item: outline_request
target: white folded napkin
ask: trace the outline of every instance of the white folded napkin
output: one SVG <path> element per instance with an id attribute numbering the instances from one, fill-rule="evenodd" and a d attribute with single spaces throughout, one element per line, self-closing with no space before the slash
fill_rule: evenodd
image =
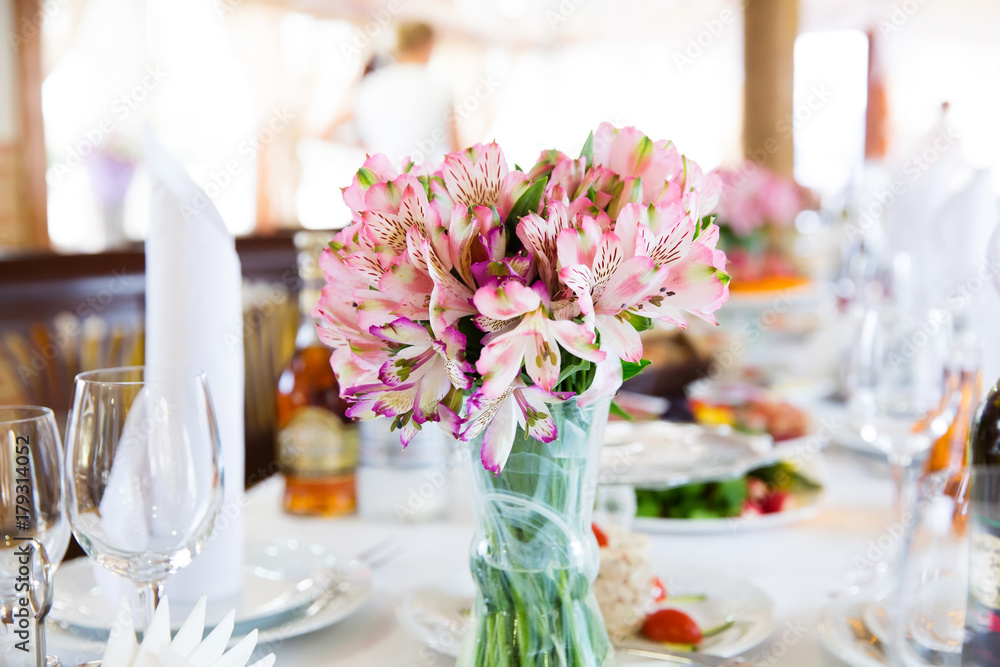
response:
<path id="1" fill-rule="evenodd" d="M 145 160 L 152 182 L 152 213 L 146 248 L 146 363 L 155 366 L 189 366 L 205 370 L 222 444 L 225 475 L 224 504 L 213 538 L 193 563 L 168 579 L 167 590 L 174 603 L 189 610 L 201 596 L 208 596 L 212 611 L 238 606 L 243 584 L 244 540 L 242 519 L 244 472 L 244 370 L 241 269 L 233 238 L 214 205 L 148 129 L 144 141 Z M 113 576 L 100 571 L 97 578 L 109 599 L 118 600 L 123 589 L 112 582 Z"/>
<path id="2" fill-rule="evenodd" d="M 163 599 L 155 612 L 153 620 L 141 644 L 137 643 L 129 604 L 123 598 L 119 606 L 115 625 L 104 654 L 101 667 L 245 667 L 254 650 L 259 632 L 255 630 L 245 637 L 230 650 L 226 651 L 234 626 L 235 611 L 230 611 L 223 620 L 208 636 L 204 638 L 206 607 L 206 598 L 200 599 L 175 636 L 171 640 L 169 604 L 167 598 Z M 270 654 L 250 667 L 273 667 L 276 656 Z"/>

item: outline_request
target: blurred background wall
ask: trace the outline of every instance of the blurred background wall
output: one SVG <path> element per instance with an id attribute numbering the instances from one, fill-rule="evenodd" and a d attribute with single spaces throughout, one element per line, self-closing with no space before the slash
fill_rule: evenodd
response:
<path id="1" fill-rule="evenodd" d="M 847 201 L 864 156 L 868 30 L 878 47 L 887 122 L 886 152 L 905 151 L 934 124 L 946 100 L 952 124 L 962 135 L 977 137 L 962 148 L 973 165 L 990 166 L 1000 152 L 1000 127 L 993 121 L 1000 97 L 1000 48 L 990 27 L 1000 22 L 1000 5 L 986 0 L 703 0 L 181 0 L 1 0 L 0 23 L 7 47 L 0 56 L 0 183 L 0 248 L 47 242 L 62 250 L 95 251 L 144 238 L 148 182 L 138 152 L 139 131 L 148 120 L 189 168 L 238 235 L 289 227 L 331 228 L 343 225 L 347 215 L 338 193 L 365 152 L 363 103 L 366 79 L 398 61 L 397 26 L 420 21 L 433 29 L 433 46 L 425 66 L 428 80 L 449 96 L 448 139 L 463 144 L 496 138 L 513 161 L 528 162 L 546 145 L 569 151 L 601 120 L 637 125 L 654 137 L 669 137 L 707 168 L 737 161 L 743 152 L 763 151 L 773 169 L 794 173 L 800 183 L 815 189 L 829 208 Z M 32 125 L 34 101 L 18 96 L 38 84 L 45 138 Z M 398 123 L 398 108 L 427 101 L 385 98 L 385 124 Z M 412 155 L 436 143 L 430 135 L 412 140 Z M 34 166 L 44 160 L 44 184 Z"/>

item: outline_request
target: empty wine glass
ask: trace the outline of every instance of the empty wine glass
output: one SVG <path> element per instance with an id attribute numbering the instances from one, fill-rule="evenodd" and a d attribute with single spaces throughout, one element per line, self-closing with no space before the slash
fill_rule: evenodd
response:
<path id="1" fill-rule="evenodd" d="M 925 460 L 934 441 L 946 433 L 957 407 L 952 400 L 954 379 L 949 361 L 949 337 L 951 318 L 944 310 L 925 310 L 916 315 L 888 299 L 873 300 L 865 309 L 854 351 L 854 366 L 848 400 L 849 419 L 860 438 L 886 454 L 896 483 L 892 525 L 902 525 L 912 499 L 914 475 Z"/>
<path id="2" fill-rule="evenodd" d="M 892 594 L 878 607 L 872 623 L 878 634 L 886 639 L 889 662 L 893 667 L 958 666 L 962 661 L 963 644 L 966 639 L 966 613 L 970 558 L 969 526 L 957 510 L 961 497 L 948 492 L 949 473 L 943 471 L 922 477 L 915 486 L 911 517 L 901 543 L 899 566 Z M 996 595 L 995 586 L 990 593 Z"/>
<path id="3" fill-rule="evenodd" d="M 44 617 L 46 610 L 40 601 L 52 596 L 49 581 L 51 570 L 63 559 L 68 545 L 70 530 L 64 510 L 61 482 L 62 447 L 53 413 L 49 408 L 28 406 L 0 406 L 0 619 L 5 631 L 19 639 L 23 637 L 27 615 Z M 44 626 L 39 624 L 31 646 L 38 656 L 33 664 L 45 664 Z M 22 566 L 28 566 L 28 581 L 24 580 Z M 40 558 L 43 564 L 41 575 L 35 564 Z M 0 664 L 7 664 L 6 659 L 0 650 Z M 24 609 L 24 600 L 29 600 L 29 610 Z M 48 664 L 57 664 L 52 658 Z"/>
<path id="4" fill-rule="evenodd" d="M 91 558 L 111 572 L 131 579 L 138 588 L 140 601 L 139 624 L 143 630 L 149 625 L 167 576 L 188 565 L 208 541 L 223 500 L 223 472 L 220 440 L 205 374 L 195 369 L 140 366 L 93 371 L 77 375 L 72 410 L 67 428 L 65 474 L 70 522 L 78 541 Z"/>

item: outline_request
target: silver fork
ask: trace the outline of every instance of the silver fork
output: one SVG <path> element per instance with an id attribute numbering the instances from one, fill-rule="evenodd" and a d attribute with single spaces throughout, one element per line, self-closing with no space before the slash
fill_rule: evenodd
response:
<path id="1" fill-rule="evenodd" d="M 340 595 L 347 592 L 352 585 L 349 573 L 359 565 L 363 564 L 372 569 L 376 569 L 397 557 L 402 552 L 402 545 L 392 537 L 387 537 L 357 554 L 354 558 L 343 566 L 337 568 L 330 582 L 311 604 L 300 615 L 305 618 L 311 617 L 321 611 Z"/>
<path id="2" fill-rule="evenodd" d="M 696 653 L 676 653 L 618 646 L 615 650 L 619 652 L 646 658 L 655 659 L 676 664 L 703 667 L 749 667 L 750 663 L 741 657 L 726 658 Z"/>

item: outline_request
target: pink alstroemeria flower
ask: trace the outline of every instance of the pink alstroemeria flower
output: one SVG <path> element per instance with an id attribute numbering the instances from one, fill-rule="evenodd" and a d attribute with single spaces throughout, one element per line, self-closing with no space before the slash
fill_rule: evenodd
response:
<path id="1" fill-rule="evenodd" d="M 522 365 L 533 382 L 547 393 L 551 393 L 558 379 L 561 361 L 558 346 L 562 347 L 579 358 L 595 362 L 603 361 L 605 356 L 596 346 L 594 333 L 584 325 L 570 320 L 550 320 L 547 313 L 551 304 L 543 286 L 538 282 L 531 288 L 518 281 L 511 280 L 501 285 L 481 287 L 475 294 L 474 303 L 481 314 L 476 323 L 481 325 L 482 317 L 505 325 L 484 338 L 485 346 L 475 367 L 483 378 L 482 394 L 487 398 L 499 397 L 508 389 L 520 372 Z"/>
<path id="2" fill-rule="evenodd" d="M 671 187 L 680 190 L 680 185 L 673 181 L 682 173 L 684 165 L 681 155 L 673 143 L 665 140 L 655 142 L 634 127 L 616 128 L 608 122 L 600 124 L 594 135 L 593 146 L 593 165 L 605 167 L 625 179 L 640 178 L 642 183 L 641 203 L 648 204 L 655 202 Z"/>
<path id="3" fill-rule="evenodd" d="M 438 197 L 449 198 L 457 206 L 464 206 L 470 209 L 481 206 L 496 208 L 501 218 L 505 218 L 518 197 L 527 186 L 527 175 L 520 171 L 510 172 L 502 151 L 496 143 L 477 144 L 464 151 L 446 155 L 441 173 L 444 189 L 437 183 L 432 184 L 432 189 Z"/>
<path id="4" fill-rule="evenodd" d="M 687 214 L 676 204 L 644 207 L 628 206 L 619 217 L 614 230 L 624 239 L 626 248 L 635 240 L 636 254 L 647 256 L 667 269 L 667 274 L 654 293 L 650 294 L 637 309 L 638 314 L 686 327 L 685 311 L 715 325 L 714 313 L 729 297 L 729 277 L 725 272 L 725 254 L 716 249 L 720 232 L 716 225 L 709 225 L 698 232 L 701 222 Z"/>
<path id="5" fill-rule="evenodd" d="M 622 361 L 640 362 L 642 347 L 638 332 L 653 319 L 682 326 L 690 313 L 714 323 L 714 312 L 729 296 L 724 254 L 716 248 L 720 230 L 704 220 L 722 191 L 722 179 L 681 155 L 670 141 L 654 141 L 636 129 L 601 124 L 577 159 L 555 150 L 543 151 L 529 172 L 509 168 L 501 150 L 494 142 L 447 155 L 441 166 L 404 164 L 398 170 L 381 155 L 369 157 L 344 192 L 353 222 L 337 236 L 320 261 L 327 281 L 316 310 L 322 340 L 334 349 L 330 360 L 354 418 L 391 417 L 404 445 L 430 420 L 462 440 L 483 437 L 482 465 L 498 473 L 520 434 L 548 442 L 557 436 L 548 404 L 574 397 L 582 405 L 612 395 L 622 382 Z M 790 208 L 789 192 L 780 181 L 764 179 L 754 193 L 767 195 L 751 213 L 765 215 Z M 570 356 L 597 364 L 586 371 L 561 368 Z M 566 384 L 580 394 L 555 391 L 564 369 Z M 466 359 L 466 346 L 479 352 L 474 368 Z M 518 202 L 529 204 L 515 216 L 511 214 Z"/>
<path id="6" fill-rule="evenodd" d="M 639 362 L 643 353 L 639 335 L 634 326 L 628 319 L 630 313 L 638 314 L 644 300 L 657 290 L 667 271 L 649 256 L 636 256 L 634 241 L 628 248 L 616 233 L 609 231 L 601 234 L 596 222 L 584 219 L 578 229 L 563 230 L 558 239 L 558 258 L 561 266 L 560 277 L 577 296 L 578 304 L 586 322 L 591 323 L 600 335 L 602 348 L 627 361 Z"/>
<path id="7" fill-rule="evenodd" d="M 356 223 L 362 221 L 362 214 L 366 209 L 365 196 L 369 188 L 376 183 L 387 181 L 396 178 L 400 173 L 398 169 L 394 167 L 386 156 L 382 154 L 377 154 L 367 158 L 362 167 L 356 172 L 351 185 L 342 189 L 344 201 L 352 211 L 352 221 Z"/>
<path id="8" fill-rule="evenodd" d="M 458 332 L 450 328 L 440 340 L 433 338 L 425 327 L 401 317 L 392 323 L 371 330 L 374 336 L 387 342 L 393 350 L 392 355 L 380 368 L 378 374 L 379 383 L 355 386 L 351 393 L 355 403 L 348 409 L 348 416 L 362 419 L 376 416 L 395 417 L 412 413 L 412 420 L 403 425 L 401 440 L 405 447 L 422 424 L 451 417 L 441 411 L 451 411 L 441 402 L 453 389 L 464 390 L 471 388 L 473 368 L 464 358 L 465 338 Z"/>
<path id="9" fill-rule="evenodd" d="M 717 211 L 719 222 L 728 226 L 737 236 L 745 237 L 767 224 L 782 228 L 792 224 L 796 216 L 804 207 L 803 199 L 798 187 L 793 180 L 780 177 L 763 166 L 747 160 L 736 169 L 728 169 L 720 171 L 720 181 L 722 185 L 722 194 Z"/>
<path id="10" fill-rule="evenodd" d="M 537 440 L 548 443 L 554 441 L 557 436 L 557 427 L 546 404 L 564 400 L 570 394 L 551 395 L 536 386 L 528 386 L 519 377 L 498 397 L 488 398 L 481 392 L 476 392 L 468 399 L 469 417 L 467 424 L 461 435 L 461 439 L 467 441 L 483 433 L 483 441 L 481 449 L 481 460 L 484 468 L 498 475 L 509 457 L 518 427 Z"/>

